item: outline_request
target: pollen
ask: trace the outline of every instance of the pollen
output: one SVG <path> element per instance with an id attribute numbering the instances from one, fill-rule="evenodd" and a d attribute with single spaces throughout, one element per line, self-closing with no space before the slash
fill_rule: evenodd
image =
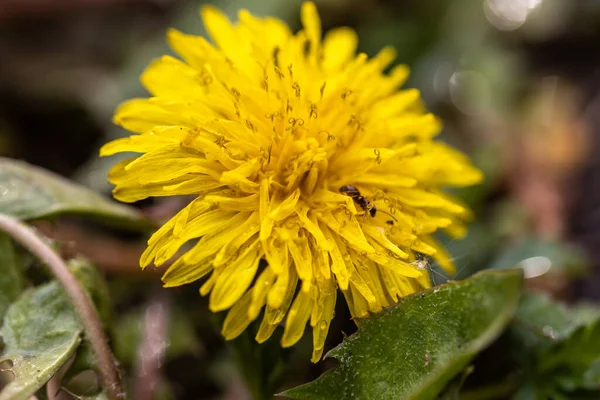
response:
<path id="1" fill-rule="evenodd" d="M 237 23 L 231 23 L 222 12 L 208 5 L 200 12 L 213 42 L 170 29 L 167 40 L 181 59 L 165 56 L 153 62 L 140 78 L 152 97 L 127 101 L 119 107 L 113 121 L 134 134 L 108 143 L 101 148 L 102 157 L 129 151 L 138 155 L 114 165 L 108 176 L 117 199 L 129 203 L 149 197 L 193 195 L 195 199 L 151 236 L 140 266 L 170 264 L 162 278 L 166 288 L 199 282 L 201 296 L 209 296 L 209 307 L 214 313 L 228 309 L 222 332 L 227 340 L 235 338 L 255 320 L 261 321 L 255 340 L 265 342 L 282 323 L 284 327 L 281 346 L 294 346 L 309 325 L 313 334 L 313 362 L 320 360 L 340 289 L 354 318 L 364 318 L 396 303 L 398 299 L 430 286 L 429 272 L 419 260 L 429 255 L 451 274 L 455 270 L 450 257 L 432 235 L 441 229 L 456 238 L 464 234 L 469 211 L 441 187 L 477 185 L 483 176 L 463 154 L 434 139 L 441 129 L 440 121 L 424 109 L 416 89 L 400 90 L 409 73 L 404 65 L 390 67 L 396 53 L 388 47 L 372 58 L 356 53 L 358 35 L 350 28 L 336 28 L 322 35 L 320 20 L 313 2 L 304 3 L 301 12 L 302 30 L 294 35 L 283 22 L 272 17 L 259 18 L 242 9 Z"/>

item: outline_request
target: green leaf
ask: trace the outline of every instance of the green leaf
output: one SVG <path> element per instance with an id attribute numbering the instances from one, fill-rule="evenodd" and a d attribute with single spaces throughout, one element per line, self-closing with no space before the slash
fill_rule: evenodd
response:
<path id="1" fill-rule="evenodd" d="M 258 323 L 252 323 L 250 327 L 234 340 L 227 342 L 232 352 L 235 360 L 247 386 L 254 400 L 258 400 L 273 399 L 272 393 L 280 383 L 280 379 L 284 372 L 284 356 L 289 354 L 289 350 L 280 348 L 279 340 L 270 340 L 260 344 L 256 343 L 254 338 L 258 328 Z M 274 334 L 277 336 L 281 335 L 280 330 Z"/>
<path id="2" fill-rule="evenodd" d="M 600 308 L 598 305 L 587 303 L 580 303 L 570 307 L 569 312 L 570 317 L 579 325 L 588 325 L 593 323 L 600 319 Z"/>
<path id="3" fill-rule="evenodd" d="M 0 362 L 9 360 L 13 363 L 12 372 L 15 379 L 2 389 L 0 393 L 0 400 L 14 400 L 27 399 L 46 383 L 56 372 L 75 352 L 81 340 L 80 336 L 82 331 L 78 318 L 64 291 L 57 282 L 52 282 L 26 292 L 14 303 L 8 309 L 0 333 L 5 343 L 5 347 L 0 355 Z"/>
<path id="4" fill-rule="evenodd" d="M 497 337 L 514 313 L 521 293 L 522 283 L 522 272 L 518 270 L 484 271 L 464 281 L 448 283 L 402 299 L 397 305 L 360 322 L 360 330 L 327 354 L 340 360 L 341 365 L 325 373 L 315 381 L 286 391 L 282 395 L 295 399 L 414 399 L 425 400 L 435 398 L 452 378 L 465 368 L 477 353 Z"/>
<path id="5" fill-rule="evenodd" d="M 142 339 L 142 330 L 144 323 L 145 314 L 143 309 L 138 309 L 123 315 L 119 316 L 115 324 L 116 329 L 113 333 L 114 340 L 113 347 L 116 357 L 125 365 L 133 365 L 137 356 L 138 346 Z M 196 354 L 201 352 L 202 348 L 189 315 L 181 309 L 174 306 L 170 313 L 170 319 L 168 322 L 169 331 L 166 339 L 169 345 L 166 349 L 165 359 L 170 360 L 189 353 Z"/>
<path id="6" fill-rule="evenodd" d="M 458 375 L 447 384 L 443 391 L 438 398 L 438 400 L 460 400 L 461 390 L 463 386 L 465 381 L 474 371 L 474 367 L 471 365 L 466 368 Z"/>
<path id="7" fill-rule="evenodd" d="M 532 393 L 533 398 L 600 398 L 600 308 L 586 304 L 567 307 L 551 300 L 548 296 L 540 294 L 527 294 L 522 299 L 513 322 L 508 330 L 511 341 L 510 348 L 522 374 L 521 388 L 528 387 L 529 392 L 520 389 L 518 398 L 526 398 L 525 393 Z"/>
<path id="8" fill-rule="evenodd" d="M 96 362 L 96 358 L 92 348 L 88 340 L 84 338 L 81 343 L 77 350 L 76 355 L 71 365 L 64 375 L 63 382 L 67 382 L 78 375 L 80 373 L 87 370 L 91 370 L 98 373 L 98 368 Z"/>
<path id="9" fill-rule="evenodd" d="M 11 238 L 4 234 L 0 233 L 0 270 L 2 271 L 0 274 L 0 321 L 4 316 L 10 304 L 18 298 L 24 287 L 24 280 L 21 271 L 19 260 L 15 251 Z"/>
<path id="10" fill-rule="evenodd" d="M 139 212 L 133 208 L 110 200 L 90 190 L 51 172 L 21 161 L 0 157 L 0 188 L 3 194 L 0 200 L 0 213 L 11 215 L 20 219 L 27 220 L 46 218 L 64 214 L 79 214 L 131 228 L 147 229 L 151 227 L 151 223 Z"/>
<path id="11" fill-rule="evenodd" d="M 542 358 L 539 367 L 539 372 L 543 374 L 547 374 L 551 372 L 560 381 L 561 385 L 565 390 L 586 389 L 600 389 L 600 382 L 598 379 L 598 368 L 597 364 L 600 360 L 600 319 L 593 324 L 582 326 L 575 330 L 569 338 L 553 348 L 548 350 L 546 355 Z"/>
<path id="12" fill-rule="evenodd" d="M 515 244 L 510 246 L 498 256 L 489 269 L 501 269 L 512 268 L 516 266 L 521 266 L 525 271 L 525 277 L 534 277 L 550 270 L 550 272 L 563 272 L 572 277 L 580 277 L 584 275 L 589 268 L 589 262 L 579 248 L 565 243 L 549 241 L 534 237 L 528 237 Z"/>
<path id="13" fill-rule="evenodd" d="M 538 293 L 531 293 L 523 296 L 516 312 L 513 324 L 511 326 L 512 333 L 518 335 L 518 341 L 522 342 L 521 344 L 529 346 L 547 346 L 568 337 L 578 325 L 573 318 L 573 314 L 562 305 L 554 302 L 547 295 Z"/>

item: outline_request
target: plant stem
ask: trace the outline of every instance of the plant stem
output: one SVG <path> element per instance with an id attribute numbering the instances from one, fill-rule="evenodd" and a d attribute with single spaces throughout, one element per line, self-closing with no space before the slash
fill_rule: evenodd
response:
<path id="1" fill-rule="evenodd" d="M 125 399 L 125 392 L 122 390 L 118 371 L 99 317 L 90 299 L 78 281 L 69 269 L 66 264 L 44 240 L 38 236 L 34 230 L 13 217 L 0 213 L 0 230 L 4 231 L 26 248 L 48 266 L 51 272 L 63 287 L 75 308 L 81 320 L 86 335 L 90 343 L 96 358 L 101 380 L 109 400 Z"/>

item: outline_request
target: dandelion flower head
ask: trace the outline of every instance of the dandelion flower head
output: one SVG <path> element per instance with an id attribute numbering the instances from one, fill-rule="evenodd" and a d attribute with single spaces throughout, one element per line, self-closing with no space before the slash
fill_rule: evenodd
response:
<path id="1" fill-rule="evenodd" d="M 255 340 L 265 342 L 282 322 L 285 326 L 281 343 L 285 348 L 300 340 L 308 323 L 313 331 L 313 362 L 321 359 L 339 288 L 343 294 L 353 317 L 361 318 L 396 303 L 399 298 L 430 287 L 429 273 L 415 262 L 420 254 L 430 255 L 450 273 L 454 268 L 448 254 L 431 235 L 441 229 L 456 237 L 464 234 L 465 207 L 443 192 L 441 187 L 471 185 L 481 181 L 482 175 L 463 154 L 434 139 L 441 127 L 437 118 L 423 109 L 417 89 L 398 90 L 409 74 L 405 65 L 384 72 L 396 57 L 393 49 L 385 48 L 372 58 L 356 53 L 358 35 L 350 28 L 335 28 L 322 37 L 321 23 L 314 4 L 307 1 L 301 8 L 302 30 L 295 34 L 277 18 L 259 18 L 242 9 L 235 25 L 217 8 L 205 6 L 200 13 L 213 42 L 170 29 L 167 40 L 182 60 L 167 55 L 153 62 L 140 78 L 152 97 L 127 101 L 116 111 L 115 122 L 136 134 L 107 143 L 101 150 L 103 157 L 124 151 L 142 154 L 114 165 L 109 175 L 117 200 L 132 202 L 154 196 L 195 195 L 195 199 L 150 237 L 140 266 L 160 265 L 175 257 L 162 278 L 166 288 L 203 280 L 199 294 L 208 296 L 211 311 L 229 310 L 222 329 L 226 339 L 236 338 L 253 321 L 262 317 Z"/>

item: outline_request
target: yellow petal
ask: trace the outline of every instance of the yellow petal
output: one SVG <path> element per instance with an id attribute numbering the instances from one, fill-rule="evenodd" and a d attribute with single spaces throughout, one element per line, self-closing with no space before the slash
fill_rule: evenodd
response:
<path id="1" fill-rule="evenodd" d="M 277 277 L 275 283 L 269 291 L 267 299 L 267 303 L 270 308 L 276 309 L 281 307 L 289 296 L 292 296 L 296 287 L 297 279 L 297 272 L 289 266 L 284 269 Z"/>
<path id="2" fill-rule="evenodd" d="M 304 237 L 297 237 L 296 239 L 288 241 L 288 247 L 289 251 L 292 256 L 296 270 L 301 281 L 302 279 L 302 290 L 305 292 L 309 290 L 313 274 L 313 264 L 312 255 L 308 244 L 308 240 Z"/>
<path id="3" fill-rule="evenodd" d="M 327 241 L 318 225 L 317 217 L 311 213 L 310 219 L 307 215 L 309 208 L 307 207 L 302 207 L 299 211 L 295 210 L 302 224 L 303 228 L 309 231 L 312 236 L 314 237 L 317 244 L 322 250 L 329 251 L 333 246 Z"/>
<path id="4" fill-rule="evenodd" d="M 321 227 L 322 231 L 332 247 L 328 254 L 331 258 L 331 270 L 336 277 L 341 289 L 344 290 L 348 289 L 349 277 L 349 273 L 347 269 L 341 253 L 333 237 L 334 234 L 331 233 L 327 227 Z"/>
<path id="5" fill-rule="evenodd" d="M 353 29 L 345 27 L 340 28 L 334 28 L 326 33 L 323 43 L 323 68 L 328 71 L 335 70 L 345 65 L 355 53 L 358 42 L 358 38 L 356 33 Z"/>
<path id="6" fill-rule="evenodd" d="M 100 157 L 108 156 L 122 152 L 132 152 L 143 153 L 156 150 L 166 145 L 170 145 L 174 144 L 174 140 L 156 135 L 134 135 L 129 137 L 117 139 L 107 143 L 100 148 Z"/>
<path id="7" fill-rule="evenodd" d="M 393 195 L 398 198 L 401 202 L 413 207 L 424 207 L 439 208 L 443 210 L 446 210 L 452 213 L 459 214 L 467 211 L 464 207 L 452 202 L 437 194 L 416 188 L 409 189 L 396 189 L 393 191 Z"/>
<path id="8" fill-rule="evenodd" d="M 322 298 L 319 299 L 318 307 L 322 310 L 320 319 L 313 324 L 311 323 L 313 327 L 313 351 L 311 361 L 315 363 L 320 360 L 324 349 L 325 341 L 329 328 L 331 320 L 333 319 L 335 307 L 336 299 L 335 285 L 331 279 L 330 281 L 332 290 L 327 291 Z"/>
<path id="9" fill-rule="evenodd" d="M 194 125 L 193 114 L 187 113 L 176 113 L 166 109 L 159 104 L 151 102 L 150 99 L 132 99 L 121 104 L 118 108 L 113 119 L 114 123 L 130 131 L 138 133 L 143 133 L 148 132 L 158 126 L 183 126 L 192 128 Z"/>
<path id="10" fill-rule="evenodd" d="M 272 235 L 261 242 L 265 253 L 265 257 L 270 266 L 277 275 L 282 274 L 285 269 L 289 267 L 289 255 L 286 241 L 281 240 L 278 235 Z M 262 234 L 262 227 L 261 232 Z"/>
<path id="11" fill-rule="evenodd" d="M 360 251 L 364 251 L 368 253 L 373 252 L 374 250 L 365 237 L 362 229 L 355 217 L 344 212 L 336 210 L 336 212 L 332 213 L 328 211 L 319 214 L 318 219 L 323 222 L 334 232 L 345 239 L 354 248 Z"/>
<path id="12" fill-rule="evenodd" d="M 292 193 L 283 201 L 273 209 L 269 213 L 263 220 L 262 223 L 260 235 L 261 241 L 264 241 L 271 235 L 272 229 L 275 223 L 276 222 L 284 219 L 294 212 L 297 203 L 301 193 L 299 188 Z"/>
<path id="13" fill-rule="evenodd" d="M 202 278 L 214 269 L 211 263 L 206 261 L 199 263 L 188 264 L 183 258 L 180 258 L 170 266 L 162 277 L 163 287 L 175 287 L 190 283 Z"/>
<path id="14" fill-rule="evenodd" d="M 201 296 L 206 296 L 212 289 L 221 272 L 220 270 L 213 270 L 212 274 L 211 275 L 200 288 L 199 292 Z"/>
<path id="15" fill-rule="evenodd" d="M 403 251 L 399 249 L 397 245 L 396 245 L 390 241 L 385 233 L 384 228 L 368 224 L 363 224 L 363 231 L 371 238 L 398 257 L 401 258 L 406 259 L 408 255 Z"/>
<path id="16" fill-rule="evenodd" d="M 219 182 L 231 186 L 239 186 L 243 190 L 247 192 L 251 192 L 260 186 L 256 183 L 249 179 L 252 176 L 258 171 L 259 167 L 258 163 L 249 162 L 244 164 L 233 170 L 227 171 L 222 173 Z"/>
<path id="17" fill-rule="evenodd" d="M 211 292 L 209 303 L 210 310 L 214 312 L 223 310 L 232 306 L 243 294 L 249 286 L 254 278 L 262 255 L 257 240 L 253 244 L 249 245 L 247 249 L 243 251 L 237 259 L 230 264 L 226 266 L 217 280 L 214 287 Z"/>
<path id="18" fill-rule="evenodd" d="M 281 340 L 282 347 L 289 347 L 293 345 L 302 337 L 308 320 L 310 316 L 313 301 L 309 293 L 302 291 L 297 294 L 297 295 L 289 311 L 285 326 L 284 333 Z"/>
<path id="19" fill-rule="evenodd" d="M 231 340 L 239 336 L 256 317 L 252 318 L 249 315 L 248 311 L 251 301 L 251 292 L 247 291 L 231 309 L 228 313 L 223 324 L 222 331 L 225 340 Z"/>
<path id="20" fill-rule="evenodd" d="M 271 268 L 267 267 L 260 275 L 257 279 L 252 289 L 251 303 L 248 309 L 249 318 L 254 319 L 259 315 L 261 309 L 265 304 L 267 295 L 276 277 L 276 276 Z"/>
<path id="21" fill-rule="evenodd" d="M 238 34 L 238 33 L 225 14 L 215 7 L 208 5 L 202 7 L 201 14 L 206 29 L 217 46 L 222 49 L 227 56 L 240 67 L 239 72 L 251 76 L 260 76 L 260 71 L 258 67 L 249 56 L 250 44 L 250 38 L 246 38 Z"/>
<path id="22" fill-rule="evenodd" d="M 388 118 L 399 114 L 415 103 L 419 101 L 420 97 L 419 91 L 415 89 L 407 89 L 409 90 L 404 90 L 382 100 L 373 107 L 375 118 Z"/>
<path id="23" fill-rule="evenodd" d="M 168 42 L 175 52 L 179 54 L 189 65 L 198 69 L 202 69 L 207 61 L 214 61 L 217 56 L 216 51 L 212 47 L 203 37 L 185 34 L 175 29 L 168 29 L 167 34 Z"/>
<path id="24" fill-rule="evenodd" d="M 295 270 L 291 269 L 286 279 L 286 286 L 285 293 L 280 305 L 274 308 L 268 301 L 265 311 L 259 330 L 255 338 L 258 343 L 262 343 L 270 337 L 279 323 L 283 320 L 291 304 L 298 280 Z M 272 288 L 269 293 L 270 297 L 271 292 L 276 288 Z"/>
<path id="25" fill-rule="evenodd" d="M 209 195 L 204 198 L 204 201 L 214 204 L 223 210 L 240 211 L 253 211 L 258 208 L 259 200 L 259 194 L 254 194 L 249 196 L 243 197 L 234 197 L 214 195 Z"/>
<path id="26" fill-rule="evenodd" d="M 315 57 L 320 45 L 321 31 L 321 23 L 315 4 L 312 2 L 303 2 L 301 10 L 301 20 L 305 30 L 308 39 L 311 42 L 310 53 L 313 57 Z"/>
<path id="27" fill-rule="evenodd" d="M 202 101 L 206 96 L 202 73 L 183 62 L 173 57 L 167 56 L 154 61 L 149 65 L 141 76 L 141 80 L 144 85 L 152 95 L 163 98 L 172 98 L 180 101 L 187 99 L 200 101 L 196 105 L 198 108 L 197 113 L 205 117 L 212 116 L 218 116 L 214 109 L 206 105 L 203 105 Z"/>
<path id="28" fill-rule="evenodd" d="M 229 242 L 224 245 L 214 257 L 213 264 L 216 268 L 226 264 L 238 253 L 240 248 L 250 241 L 253 241 L 257 239 L 257 234 L 260 228 L 258 221 L 258 212 L 254 212 L 243 224 L 236 228 L 238 234 L 232 237 Z"/>

